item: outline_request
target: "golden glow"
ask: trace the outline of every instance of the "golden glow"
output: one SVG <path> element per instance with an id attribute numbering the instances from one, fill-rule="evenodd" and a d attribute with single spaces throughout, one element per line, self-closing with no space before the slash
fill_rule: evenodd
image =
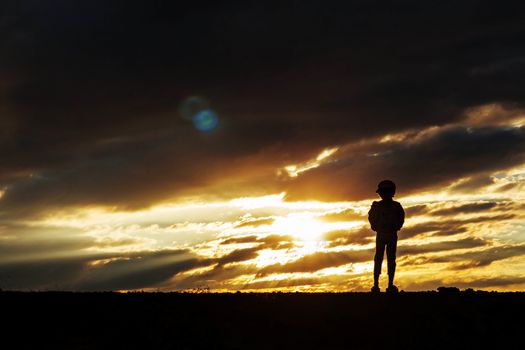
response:
<path id="1" fill-rule="evenodd" d="M 327 228 L 325 224 L 313 218 L 307 212 L 294 215 L 290 215 L 286 217 L 277 218 L 272 225 L 272 229 L 280 233 L 293 236 L 307 241 L 320 239 L 322 233 L 327 231 Z"/>
<path id="2" fill-rule="evenodd" d="M 274 194 L 265 196 L 255 197 L 243 197 L 234 199 L 229 202 L 233 205 L 238 206 L 244 209 L 251 209 L 265 207 L 280 206 L 283 202 L 285 196 L 285 192 L 278 194 Z"/>
<path id="3" fill-rule="evenodd" d="M 401 133 L 397 133 L 387 134 L 385 135 L 379 139 L 379 143 L 398 142 L 400 142 L 404 140 L 408 137 L 410 133 L 408 132 L 399 132 Z"/>
<path id="4" fill-rule="evenodd" d="M 170 290 L 185 286 L 209 284 L 212 291 L 251 290 L 265 291 L 280 290 L 325 291 L 344 290 L 365 290 L 369 288 L 373 254 L 373 232 L 369 231 L 372 241 L 356 243 L 348 242 L 333 246 L 323 238 L 327 232 L 336 231 L 360 232 L 369 228 L 365 216 L 372 200 L 357 202 L 321 202 L 315 201 L 287 202 L 285 192 L 257 197 L 245 197 L 219 202 L 197 202 L 164 204 L 134 212 L 121 212 L 108 208 L 88 208 L 54 214 L 44 219 L 26 223 L 31 227 L 48 229 L 51 233 L 56 227 L 80 230 L 79 238 L 92 238 L 92 246 L 66 251 L 68 257 L 87 253 L 99 256 L 86 264 L 86 269 L 104 270 L 119 262 L 136 259 L 125 254 L 172 249 L 186 250 L 189 254 L 182 259 L 207 259 L 214 263 L 198 265 L 176 274 L 161 285 L 150 289 Z M 398 281 L 405 290 L 421 289 L 437 278 L 452 283 L 460 278 L 471 279 L 486 276 L 494 276 L 505 271 L 519 275 L 525 268 L 520 257 L 477 267 L 473 270 L 460 270 L 462 264 L 469 264 L 468 259 L 451 262 L 428 262 L 424 259 L 444 257 L 455 254 L 474 253 L 521 237 L 525 223 L 521 217 L 511 222 L 473 223 L 466 225 L 467 231 L 451 237 L 427 234 L 422 234 L 400 241 L 400 245 L 414 249 L 426 245 L 470 238 L 482 238 L 490 240 L 492 246 L 430 252 L 415 257 L 399 255 Z M 429 192 L 398 199 L 406 207 L 423 204 L 433 209 L 448 209 L 461 204 L 490 200 L 506 200 L 502 195 L 492 191 L 476 194 L 450 193 L 448 187 L 438 192 Z M 330 266 L 332 255 L 350 250 L 370 255 L 370 261 L 349 263 L 345 260 L 336 261 Z M 353 217 L 352 221 L 331 221 L 322 219 L 326 214 L 340 213 L 348 209 L 363 216 Z M 435 218 L 425 213 L 407 217 L 406 227 L 432 222 Z M 312 272 L 282 272 L 279 268 L 291 264 L 301 264 L 305 257 L 314 257 L 305 262 Z M 153 266 L 171 264 L 173 257 L 161 256 L 146 264 Z M 464 220 L 474 217 L 480 213 L 457 213 L 453 219 Z M 510 183 L 514 177 L 496 177 L 494 186 Z M 272 236 L 287 237 L 281 242 L 265 245 L 265 239 Z M 221 266 L 217 261 L 242 252 L 240 260 L 228 260 Z M 258 275 L 256 271 L 272 265 L 272 272 Z M 523 167 L 516 167 L 512 172 L 518 176 L 525 172 Z M 238 225 L 252 221 L 267 222 L 262 225 Z M 14 256 L 3 256 L 2 262 L 14 261 Z M 522 194 L 513 193 L 511 198 L 517 202 Z M 324 254 L 330 263 L 316 259 Z M 330 157 L 328 151 L 320 159 Z M 229 239 L 234 239 L 233 243 L 224 244 Z M 56 252 L 53 257 L 62 257 Z M 319 262 L 319 270 L 314 270 Z M 141 264 L 129 262 L 136 266 Z"/>
<path id="5" fill-rule="evenodd" d="M 283 265 L 289 262 L 299 258 L 303 256 L 301 253 L 295 250 L 291 251 L 273 250 L 267 249 L 269 250 L 263 250 L 259 252 L 258 257 L 254 261 L 254 263 L 258 268 L 274 264 L 281 264 Z"/>
<path id="6" fill-rule="evenodd" d="M 520 127 L 525 124 L 525 111 L 522 109 L 508 109 L 502 105 L 497 103 L 488 104 L 469 108 L 466 112 L 466 122 L 470 125 L 474 126 L 479 125 L 502 125 L 516 127 Z"/>
<path id="7" fill-rule="evenodd" d="M 335 146 L 334 148 L 326 149 L 321 152 L 316 158 L 303 163 L 289 165 L 283 168 L 289 174 L 287 175 L 293 178 L 296 177 L 301 173 L 306 171 L 312 169 L 319 167 L 324 161 L 335 153 L 340 148 Z"/>

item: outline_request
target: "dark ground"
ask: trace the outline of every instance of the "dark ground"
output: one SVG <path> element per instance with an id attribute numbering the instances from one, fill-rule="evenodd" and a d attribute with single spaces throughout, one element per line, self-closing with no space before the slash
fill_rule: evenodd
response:
<path id="1" fill-rule="evenodd" d="M 448 293 L 428 292 L 372 295 L 365 293 L 329 293 L 325 294 L 281 293 L 194 294 L 186 293 L 80 293 L 46 292 L 32 293 L 2 292 L 0 296 L 2 321 L 0 346 L 4 349 L 41 349 L 46 345 L 51 349 L 351 349 L 396 348 L 432 349 L 486 347 L 493 344 L 499 347 L 515 344 L 514 348 L 523 346 L 525 299 L 525 293 L 452 292 Z"/>

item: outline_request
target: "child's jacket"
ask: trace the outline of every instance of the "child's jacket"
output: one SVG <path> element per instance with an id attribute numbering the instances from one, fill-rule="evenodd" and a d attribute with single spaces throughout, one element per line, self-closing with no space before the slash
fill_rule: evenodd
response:
<path id="1" fill-rule="evenodd" d="M 395 233 L 400 230 L 404 223 L 405 213 L 400 203 L 392 200 L 383 200 L 379 201 L 374 201 L 371 208 L 368 213 L 368 217 L 372 230 L 373 230 L 379 233 Z"/>

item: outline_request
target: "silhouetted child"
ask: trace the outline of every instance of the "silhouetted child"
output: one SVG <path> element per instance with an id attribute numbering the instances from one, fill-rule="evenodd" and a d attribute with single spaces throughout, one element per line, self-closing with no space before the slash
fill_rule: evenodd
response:
<path id="1" fill-rule="evenodd" d="M 396 265 L 397 231 L 403 226 L 405 214 L 401 204 L 393 199 L 396 189 L 396 185 L 391 180 L 384 180 L 379 183 L 376 191 L 382 199 L 381 201 L 374 201 L 368 214 L 368 218 L 372 228 L 376 233 L 376 250 L 374 260 L 374 285 L 371 292 L 380 292 L 378 283 L 381 270 L 384 253 L 386 246 L 389 282 L 387 292 L 398 292 L 397 287 L 393 284 Z"/>

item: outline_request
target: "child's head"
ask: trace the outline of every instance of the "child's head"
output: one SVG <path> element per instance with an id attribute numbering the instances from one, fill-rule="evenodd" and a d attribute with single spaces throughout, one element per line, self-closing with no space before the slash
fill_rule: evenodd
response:
<path id="1" fill-rule="evenodd" d="M 378 185 L 378 189 L 377 187 L 376 193 L 378 193 L 382 199 L 391 199 L 395 196 L 396 186 L 394 182 L 390 180 L 382 180 Z"/>

